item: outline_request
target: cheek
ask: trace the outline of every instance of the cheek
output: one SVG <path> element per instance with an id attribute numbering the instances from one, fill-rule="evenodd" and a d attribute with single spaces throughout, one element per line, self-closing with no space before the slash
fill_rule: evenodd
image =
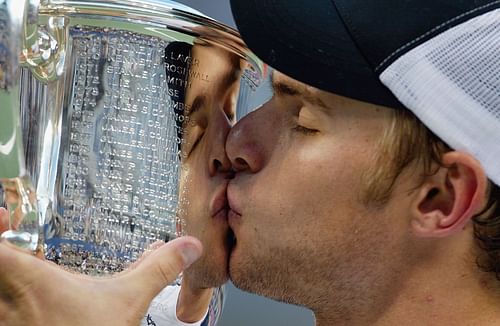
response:
<path id="1" fill-rule="evenodd" d="M 324 146 L 311 146 L 302 150 L 289 151 L 290 155 L 281 163 L 278 170 L 277 179 L 275 184 L 284 191 L 288 193 L 290 203 L 303 203 L 307 206 L 323 206 L 329 204 L 348 203 L 352 202 L 360 187 L 360 174 L 365 168 L 364 160 L 355 158 L 350 148 L 343 149 Z"/>
<path id="2" fill-rule="evenodd" d="M 349 217 L 360 212 L 363 208 L 359 202 L 360 185 L 359 178 L 360 173 L 364 168 L 362 162 L 353 160 L 350 149 L 335 151 L 318 146 L 314 149 L 289 151 L 290 155 L 282 155 L 283 160 L 272 160 L 266 170 L 261 172 L 256 181 L 261 187 L 253 187 L 250 202 L 255 208 L 255 218 L 259 219 L 259 232 L 275 232 L 292 237 L 307 231 L 312 237 L 316 228 L 334 228 L 341 229 L 343 224 L 349 224 Z M 345 153 L 339 156 L 334 153 Z"/>
<path id="3" fill-rule="evenodd" d="M 188 234 L 195 235 L 199 235 L 202 231 L 205 224 L 209 221 L 208 208 L 210 197 L 210 187 L 209 180 L 205 172 L 200 169 L 196 170 L 195 167 L 194 162 L 189 162 L 189 164 L 185 164 L 181 172 L 181 181 L 179 187 L 178 214 L 181 218 L 181 223 L 183 228 Z"/>
<path id="4" fill-rule="evenodd" d="M 180 189 L 181 194 L 185 195 L 190 202 L 192 198 L 201 199 L 200 197 L 206 197 L 209 190 L 210 182 L 210 178 L 208 168 L 207 150 L 203 144 L 199 144 L 197 148 L 186 161 L 182 163 L 180 178 Z"/>

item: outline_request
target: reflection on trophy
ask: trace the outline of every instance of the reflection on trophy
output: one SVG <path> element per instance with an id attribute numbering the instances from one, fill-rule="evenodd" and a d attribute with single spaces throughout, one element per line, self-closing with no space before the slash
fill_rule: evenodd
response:
<path id="1" fill-rule="evenodd" d="M 120 271 L 157 240 L 167 241 L 176 236 L 178 229 L 190 231 L 182 220 L 190 211 L 191 198 L 196 198 L 195 170 L 188 164 L 182 164 L 197 140 L 191 136 L 198 125 L 195 111 L 209 112 L 220 97 L 228 100 L 223 103 L 229 117 L 237 116 L 236 110 L 246 111 L 249 97 L 261 81 L 262 64 L 247 50 L 236 32 L 188 8 L 169 1 L 70 1 L 0 0 L 0 100 L 2 119 L 0 126 L 0 170 L 5 204 L 10 212 L 10 228 L 1 236 L 33 250 L 43 245 L 47 258 L 76 271 L 89 274 L 106 274 Z"/>
<path id="2" fill-rule="evenodd" d="M 165 0 L 103 1 L 0 0 L 0 173 L 4 202 L 10 214 L 10 227 L 1 236 L 18 245 L 33 250 L 44 248 L 46 258 L 77 272 L 94 275 L 108 274 L 122 270 L 157 240 L 167 241 L 179 233 L 196 234 L 211 217 L 204 204 L 214 195 L 209 191 L 216 187 L 202 169 L 203 154 L 193 152 L 200 140 L 200 129 L 206 124 L 217 125 L 220 114 L 232 122 L 249 108 L 249 99 L 262 79 L 262 64 L 246 49 L 236 32 L 186 7 Z M 209 324 L 213 324 L 221 308 L 221 291 L 215 291 L 209 313 Z M 211 142 L 211 135 L 205 135 L 203 142 Z"/>

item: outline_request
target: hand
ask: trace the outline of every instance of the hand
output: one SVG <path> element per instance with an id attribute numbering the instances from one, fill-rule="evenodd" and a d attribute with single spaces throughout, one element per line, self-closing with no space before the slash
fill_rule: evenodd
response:
<path id="1" fill-rule="evenodd" d="M 53 264 L 36 258 L 30 254 L 4 241 L 0 242 L 0 325 L 51 325 L 55 326 L 64 325 L 118 325 L 139 325 L 151 301 L 161 290 L 175 279 L 179 272 L 199 258 L 202 250 L 201 243 L 193 237 L 182 237 L 163 245 L 148 255 L 134 268 L 110 278 L 94 278 L 65 271 Z"/>
<path id="2" fill-rule="evenodd" d="M 8 211 L 4 207 L 0 207 L 0 234 L 9 229 L 9 215 Z"/>
<path id="3" fill-rule="evenodd" d="M 176 306 L 176 313 L 177 319 L 184 323 L 193 323 L 201 321 L 205 316 L 209 306 L 212 297 L 213 289 L 211 288 L 193 288 L 189 280 L 190 278 L 188 274 L 184 273 L 182 277 L 182 285 Z M 156 249 L 166 243 L 162 241 L 158 241 L 149 246 L 149 247 L 142 255 L 139 259 L 130 266 L 129 269 L 133 269 L 137 266 Z"/>

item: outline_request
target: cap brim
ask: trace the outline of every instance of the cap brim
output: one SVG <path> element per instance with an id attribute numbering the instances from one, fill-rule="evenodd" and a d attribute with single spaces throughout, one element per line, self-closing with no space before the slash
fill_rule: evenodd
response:
<path id="1" fill-rule="evenodd" d="M 359 100 L 395 108 L 404 107 L 380 81 L 377 75 L 365 59 L 352 39 L 331 0 L 316 0 L 308 2 L 296 2 L 284 0 L 258 0 L 258 6 L 256 0 L 231 0 L 233 15 L 239 31 L 248 47 L 267 64 L 293 78 L 323 90 Z"/>

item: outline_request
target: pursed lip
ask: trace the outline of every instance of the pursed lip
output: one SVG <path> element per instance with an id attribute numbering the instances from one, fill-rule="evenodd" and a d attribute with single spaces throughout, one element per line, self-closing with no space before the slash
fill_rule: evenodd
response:
<path id="1" fill-rule="evenodd" d="M 237 225 L 241 219 L 241 214 L 240 214 L 235 211 L 231 209 L 230 208 L 227 214 L 228 225 L 234 230 L 234 229 Z"/>
<path id="2" fill-rule="evenodd" d="M 240 208 L 239 203 L 233 189 L 229 183 L 227 190 L 228 209 L 228 221 L 230 226 L 235 224 L 235 222 L 241 218 L 241 212 Z"/>
<path id="3" fill-rule="evenodd" d="M 210 205 L 210 214 L 212 218 L 213 218 L 222 214 L 224 214 L 224 216 L 227 216 L 227 212 L 229 208 L 228 204 L 227 193 L 227 186 L 228 182 L 225 182 L 215 193 Z"/>

